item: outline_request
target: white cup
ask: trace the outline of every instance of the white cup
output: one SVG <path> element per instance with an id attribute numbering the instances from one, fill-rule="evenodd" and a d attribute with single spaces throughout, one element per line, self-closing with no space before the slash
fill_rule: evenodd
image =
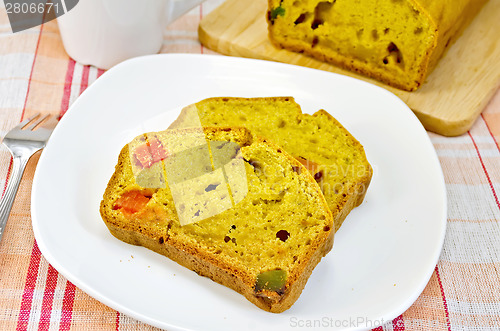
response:
<path id="1" fill-rule="evenodd" d="M 108 69 L 118 63 L 130 58 L 138 56 L 157 53 L 161 49 L 164 29 L 167 25 L 205 0 L 80 0 L 78 4 L 67 13 L 57 18 L 59 28 L 64 46 L 68 54 L 77 61 L 85 65 L 89 64 L 104 69 Z"/>

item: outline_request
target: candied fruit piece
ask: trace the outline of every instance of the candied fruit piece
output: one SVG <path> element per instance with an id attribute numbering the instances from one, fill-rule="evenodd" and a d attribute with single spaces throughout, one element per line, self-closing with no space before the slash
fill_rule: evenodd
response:
<path id="1" fill-rule="evenodd" d="M 279 293 L 284 291 L 285 287 L 286 279 L 287 275 L 285 270 L 280 269 L 272 270 L 260 273 L 257 277 L 255 287 L 255 292 L 260 292 L 258 291 L 265 290 L 274 291 Z"/>

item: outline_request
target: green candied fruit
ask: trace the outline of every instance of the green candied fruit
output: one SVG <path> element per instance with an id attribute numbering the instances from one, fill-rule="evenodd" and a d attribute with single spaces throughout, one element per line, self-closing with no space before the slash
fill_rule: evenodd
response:
<path id="1" fill-rule="evenodd" d="M 284 16 L 285 14 L 285 9 L 282 7 L 281 6 L 271 9 L 271 11 L 270 15 L 272 20 L 274 20 L 278 17 L 276 16 Z"/>
<path id="2" fill-rule="evenodd" d="M 285 270 L 279 269 L 275 269 L 277 270 L 272 270 L 261 273 L 257 276 L 255 287 L 255 293 L 265 289 L 266 290 L 274 291 L 279 293 L 284 291 L 286 280 L 287 275 Z"/>

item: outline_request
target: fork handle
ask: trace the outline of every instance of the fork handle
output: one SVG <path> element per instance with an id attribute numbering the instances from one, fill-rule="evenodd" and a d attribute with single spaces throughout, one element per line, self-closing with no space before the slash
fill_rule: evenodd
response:
<path id="1" fill-rule="evenodd" d="M 31 155 L 27 156 L 13 156 L 12 171 L 10 178 L 7 185 L 6 190 L 4 195 L 0 201 L 0 242 L 5 229 L 5 228 L 18 188 L 27 163 Z"/>

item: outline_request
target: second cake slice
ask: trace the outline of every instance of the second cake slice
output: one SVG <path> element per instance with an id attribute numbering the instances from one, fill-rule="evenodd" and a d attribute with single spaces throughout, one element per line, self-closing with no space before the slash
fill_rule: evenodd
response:
<path id="1" fill-rule="evenodd" d="M 372 177 L 372 168 L 366 157 L 363 147 L 336 119 L 324 110 L 319 110 L 313 115 L 302 113 L 300 105 L 291 97 L 231 98 L 227 97 L 208 98 L 183 109 L 177 120 L 169 128 L 212 126 L 227 126 L 246 127 L 256 136 L 265 137 L 280 146 L 287 152 L 293 156 L 307 168 L 318 183 L 334 216 L 335 228 L 339 228 L 350 211 L 362 203 Z"/>

